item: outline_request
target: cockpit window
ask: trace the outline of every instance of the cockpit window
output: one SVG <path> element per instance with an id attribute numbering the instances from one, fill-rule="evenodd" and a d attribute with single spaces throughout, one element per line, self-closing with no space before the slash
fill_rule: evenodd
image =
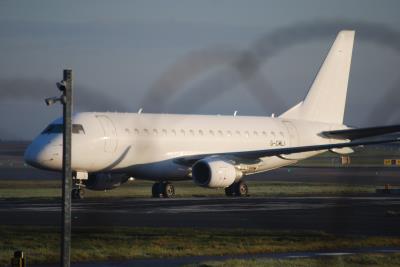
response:
<path id="1" fill-rule="evenodd" d="M 42 133 L 43 134 L 48 134 L 63 133 L 63 125 L 61 124 L 50 124 L 50 125 L 46 127 Z"/>
<path id="2" fill-rule="evenodd" d="M 61 124 L 51 124 L 47 127 L 46 127 L 42 134 L 52 134 L 63 133 L 63 125 Z M 72 133 L 75 134 L 85 134 L 85 132 L 83 126 L 80 124 L 73 124 L 72 127 Z"/>
<path id="3" fill-rule="evenodd" d="M 72 133 L 77 134 L 85 134 L 85 132 L 83 126 L 79 124 L 73 124 L 72 127 Z"/>

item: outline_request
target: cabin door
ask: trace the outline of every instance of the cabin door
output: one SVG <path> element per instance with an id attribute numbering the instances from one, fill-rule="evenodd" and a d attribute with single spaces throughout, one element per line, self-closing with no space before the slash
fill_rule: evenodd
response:
<path id="1" fill-rule="evenodd" d="M 104 151 L 107 152 L 115 152 L 117 148 L 117 142 L 118 142 L 117 138 L 117 134 L 115 126 L 111 119 L 108 116 L 104 115 L 98 115 L 96 116 L 100 123 L 104 133 Z"/>

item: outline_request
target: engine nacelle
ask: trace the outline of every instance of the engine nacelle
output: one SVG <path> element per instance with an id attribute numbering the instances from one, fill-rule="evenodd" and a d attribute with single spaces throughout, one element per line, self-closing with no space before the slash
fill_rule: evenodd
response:
<path id="1" fill-rule="evenodd" d="M 88 179 L 84 181 L 85 186 L 89 189 L 94 190 L 108 190 L 113 189 L 120 186 L 122 184 L 126 182 L 129 178 L 127 175 L 121 174 L 99 173 L 95 174 L 89 174 L 89 175 Z"/>
<path id="2" fill-rule="evenodd" d="M 214 157 L 209 157 L 198 161 L 193 165 L 192 170 L 192 176 L 195 183 L 200 186 L 212 188 L 224 188 L 229 186 L 242 177 L 243 173 L 237 170 L 234 165 L 231 164 L 220 158 Z"/>

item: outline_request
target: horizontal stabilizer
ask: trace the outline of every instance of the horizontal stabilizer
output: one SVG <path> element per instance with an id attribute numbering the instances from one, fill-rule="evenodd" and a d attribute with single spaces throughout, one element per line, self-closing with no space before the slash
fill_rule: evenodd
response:
<path id="1" fill-rule="evenodd" d="M 354 151 L 352 148 L 348 147 L 343 147 L 345 148 L 334 148 L 330 149 L 331 152 L 336 154 L 343 155 L 347 155 L 355 152 Z"/>
<path id="2" fill-rule="evenodd" d="M 367 128 L 349 129 L 342 130 L 326 131 L 322 132 L 321 135 L 326 136 L 326 137 L 336 139 L 351 140 L 382 135 L 392 133 L 400 132 L 400 125 L 390 125 L 392 126 L 387 126 L 371 127 Z"/>

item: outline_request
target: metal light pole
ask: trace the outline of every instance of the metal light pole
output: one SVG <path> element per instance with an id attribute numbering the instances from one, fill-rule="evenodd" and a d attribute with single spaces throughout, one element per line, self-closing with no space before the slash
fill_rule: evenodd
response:
<path id="1" fill-rule="evenodd" d="M 62 197 L 63 201 L 62 210 L 62 226 L 61 249 L 61 267 L 70 267 L 71 231 L 71 199 L 72 181 L 71 158 L 71 137 L 72 127 L 71 123 L 72 109 L 72 69 L 65 69 L 63 72 L 63 80 L 65 84 L 63 92 L 63 167 Z"/>
<path id="2" fill-rule="evenodd" d="M 62 187 L 62 221 L 61 244 L 61 267 L 70 267 L 71 231 L 71 200 L 72 180 L 71 157 L 71 137 L 72 127 L 71 123 L 72 119 L 72 89 L 73 85 L 72 80 L 72 69 L 65 69 L 63 72 L 63 80 L 57 84 L 58 89 L 63 92 L 60 97 L 54 97 L 45 99 L 46 104 L 50 105 L 60 101 L 63 105 L 63 165 L 62 170 L 63 174 Z"/>

